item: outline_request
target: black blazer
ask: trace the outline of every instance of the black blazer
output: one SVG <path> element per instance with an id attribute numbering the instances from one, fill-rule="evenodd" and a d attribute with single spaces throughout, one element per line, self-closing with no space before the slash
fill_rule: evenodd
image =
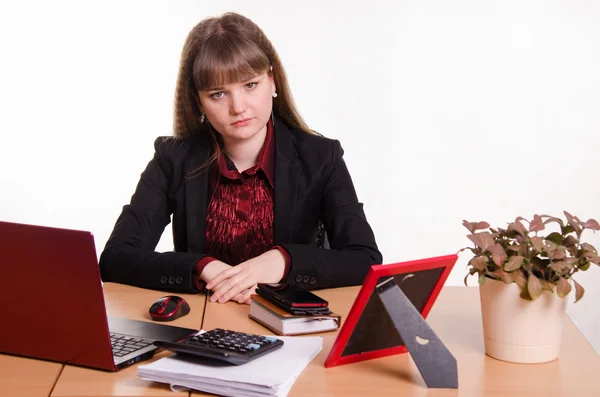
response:
<path id="1" fill-rule="evenodd" d="M 286 282 L 299 284 L 308 289 L 317 289 L 361 284 L 371 265 L 382 263 L 382 256 L 377 247 L 374 236 L 359 202 L 350 175 L 342 158 L 343 152 L 340 142 L 294 129 L 275 119 L 274 212 L 274 244 L 283 246 L 290 254 L 292 261 Z M 196 262 L 204 256 L 205 222 L 208 199 L 208 171 L 192 177 L 188 176 L 200 167 L 210 155 L 210 141 L 205 137 L 194 136 L 182 139 L 162 137 L 155 140 L 155 154 L 144 171 L 129 205 L 125 205 L 100 258 L 101 279 L 147 288 L 183 292 L 194 292 L 193 271 Z M 175 252 L 158 253 L 154 251 L 162 233 L 172 219 Z M 331 250 L 315 247 L 316 235 L 320 219 L 324 225 Z"/>

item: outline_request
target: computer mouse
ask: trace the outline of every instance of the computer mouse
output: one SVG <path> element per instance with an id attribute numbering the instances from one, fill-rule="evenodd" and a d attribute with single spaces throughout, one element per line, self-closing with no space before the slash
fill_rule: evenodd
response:
<path id="1" fill-rule="evenodd" d="M 187 315 L 191 311 L 189 304 L 181 297 L 172 295 L 168 295 L 160 298 L 152 304 L 149 310 L 149 314 L 152 319 L 158 321 L 171 321 Z"/>

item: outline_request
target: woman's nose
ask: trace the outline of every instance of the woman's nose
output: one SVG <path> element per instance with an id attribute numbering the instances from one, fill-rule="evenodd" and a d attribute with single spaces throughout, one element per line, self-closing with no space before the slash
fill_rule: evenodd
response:
<path id="1" fill-rule="evenodd" d="M 239 114 L 243 113 L 246 109 L 247 105 L 246 106 L 245 93 L 241 90 L 237 90 L 232 92 L 230 96 L 231 101 L 230 104 L 230 110 L 231 114 Z"/>

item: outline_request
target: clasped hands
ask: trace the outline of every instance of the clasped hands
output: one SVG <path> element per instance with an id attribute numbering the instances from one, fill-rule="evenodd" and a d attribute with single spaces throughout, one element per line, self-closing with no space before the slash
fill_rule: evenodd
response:
<path id="1" fill-rule="evenodd" d="M 250 259 L 235 266 L 231 266 L 221 261 L 216 260 L 207 264 L 201 273 L 200 278 L 207 283 L 206 288 L 212 291 L 211 302 L 215 302 L 224 303 L 233 300 L 239 303 L 244 303 L 249 304 L 258 283 L 278 283 L 283 277 L 285 269 L 285 259 L 282 253 L 277 249 L 273 249 L 254 258 Z"/>

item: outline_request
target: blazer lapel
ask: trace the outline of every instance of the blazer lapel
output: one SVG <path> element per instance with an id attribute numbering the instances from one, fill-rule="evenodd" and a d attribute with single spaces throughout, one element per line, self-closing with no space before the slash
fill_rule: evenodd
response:
<path id="1" fill-rule="evenodd" d="M 184 178 L 186 215 L 187 244 L 188 252 L 194 252 L 201 253 L 204 251 L 205 229 L 205 222 L 207 206 L 207 198 L 209 167 L 200 174 L 195 171 L 208 159 L 210 152 L 209 147 L 205 142 L 193 145 L 191 152 L 192 154 L 184 166 Z"/>
<path id="2" fill-rule="evenodd" d="M 297 154 L 292 133 L 285 124 L 276 118 L 274 118 L 275 134 L 275 146 L 274 187 L 274 244 L 288 243 L 292 241 L 295 210 L 298 190 L 298 184 L 299 172 L 296 165 L 297 161 Z"/>

